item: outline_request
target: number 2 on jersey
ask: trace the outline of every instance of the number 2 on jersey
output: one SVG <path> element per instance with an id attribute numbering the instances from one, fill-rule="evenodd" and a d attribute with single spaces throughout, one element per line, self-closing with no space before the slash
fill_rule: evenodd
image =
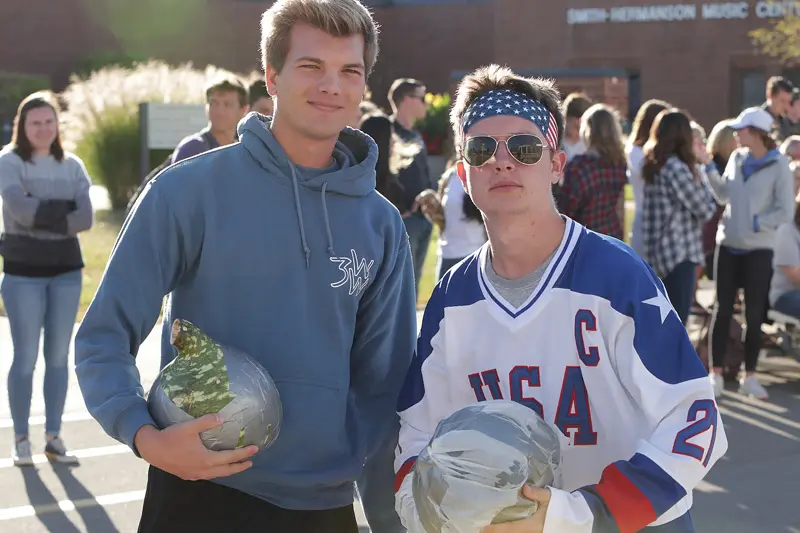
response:
<path id="1" fill-rule="evenodd" d="M 689 456 L 701 462 L 706 467 L 713 452 L 716 435 L 718 415 L 717 408 L 713 400 L 709 399 L 701 399 L 694 402 L 689 409 L 686 422 L 693 422 L 677 434 L 673 447 L 673 453 Z M 689 441 L 711 429 L 712 433 L 707 449 Z M 702 412 L 702 419 L 697 417 Z"/>

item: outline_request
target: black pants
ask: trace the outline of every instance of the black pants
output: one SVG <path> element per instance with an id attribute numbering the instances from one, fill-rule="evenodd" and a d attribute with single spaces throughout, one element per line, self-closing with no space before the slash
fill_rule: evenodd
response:
<path id="1" fill-rule="evenodd" d="M 239 491 L 207 481 L 186 481 L 151 466 L 149 470 L 147 486 L 138 533 L 306 533 L 355 533 L 359 530 L 352 505 L 330 510 L 308 511 L 287 510 Z"/>
<path id="2" fill-rule="evenodd" d="M 672 271 L 662 279 L 670 301 L 683 324 L 687 324 L 691 307 L 695 292 L 695 286 L 696 270 L 697 264 L 690 261 L 684 261 L 674 267 Z"/>
<path id="3" fill-rule="evenodd" d="M 713 367 L 724 367 L 726 351 L 736 294 L 740 286 L 744 288 L 744 297 L 746 327 L 745 348 L 745 371 L 755 371 L 762 344 L 761 327 L 767 312 L 769 290 L 772 274 L 772 263 L 773 251 L 764 249 L 742 254 L 731 252 L 726 246 L 718 246 L 714 266 L 714 277 L 716 281 L 717 302 L 712 316 L 711 327 L 711 358 Z"/>

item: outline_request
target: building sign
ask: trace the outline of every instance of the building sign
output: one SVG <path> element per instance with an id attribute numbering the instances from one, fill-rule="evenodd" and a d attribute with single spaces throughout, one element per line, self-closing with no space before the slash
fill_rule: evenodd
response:
<path id="1" fill-rule="evenodd" d="M 604 23 L 661 22 L 671 22 L 691 20 L 724 20 L 747 19 L 753 17 L 761 19 L 781 18 L 785 16 L 800 16 L 800 1 L 758 1 L 751 7 L 750 2 L 711 2 L 700 4 L 691 3 L 638 6 L 627 6 L 608 8 L 567 9 L 567 23 L 571 25 Z"/>

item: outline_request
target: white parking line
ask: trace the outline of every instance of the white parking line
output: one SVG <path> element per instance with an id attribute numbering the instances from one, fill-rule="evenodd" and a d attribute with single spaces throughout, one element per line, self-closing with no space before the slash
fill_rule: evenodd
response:
<path id="1" fill-rule="evenodd" d="M 90 448 L 70 451 L 79 459 L 108 456 L 128 453 L 132 453 L 129 447 L 125 445 L 114 445 L 109 446 Z M 0 458 L 0 469 L 14 467 L 13 462 L 11 458 Z M 48 462 L 47 457 L 43 454 L 37 454 L 33 455 L 33 464 L 40 464 Z"/>
<path id="2" fill-rule="evenodd" d="M 81 421 L 92 420 L 92 416 L 86 411 L 81 411 L 83 412 L 65 413 L 62 417 L 62 422 L 77 422 Z M 29 425 L 33 426 L 44 425 L 45 421 L 45 415 L 39 415 L 37 416 L 33 416 L 29 418 Z M 2 418 L 0 421 L 0 429 L 4 429 L 13 427 L 13 422 L 11 418 Z"/>
<path id="3" fill-rule="evenodd" d="M 0 509 L 0 521 L 5 521 L 45 514 L 59 511 L 66 512 L 89 507 L 99 506 L 103 507 L 118 504 L 143 500 L 145 494 L 144 490 L 133 491 L 113 494 L 77 500 L 64 500 L 52 503 L 33 506 L 29 505 L 10 508 Z"/>

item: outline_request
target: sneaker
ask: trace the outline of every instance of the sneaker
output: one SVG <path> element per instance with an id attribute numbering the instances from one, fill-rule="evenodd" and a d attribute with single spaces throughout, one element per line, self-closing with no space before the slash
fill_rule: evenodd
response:
<path id="1" fill-rule="evenodd" d="M 747 376 L 740 380 L 739 393 L 757 398 L 761 400 L 766 400 L 768 397 L 768 393 L 759 382 L 756 377 L 751 375 L 752 376 Z"/>
<path id="2" fill-rule="evenodd" d="M 709 376 L 710 381 L 713 389 L 715 398 L 719 398 L 722 394 L 724 389 L 724 377 L 713 372 Z"/>
<path id="3" fill-rule="evenodd" d="M 15 443 L 12 449 L 12 458 L 14 466 L 33 466 L 34 464 L 32 456 L 30 443 L 28 439 L 26 438 Z"/>
<path id="4" fill-rule="evenodd" d="M 55 437 L 48 440 L 45 449 L 45 454 L 49 460 L 55 462 L 63 464 L 78 464 L 78 458 L 72 454 L 68 452 L 61 438 L 59 437 Z"/>

